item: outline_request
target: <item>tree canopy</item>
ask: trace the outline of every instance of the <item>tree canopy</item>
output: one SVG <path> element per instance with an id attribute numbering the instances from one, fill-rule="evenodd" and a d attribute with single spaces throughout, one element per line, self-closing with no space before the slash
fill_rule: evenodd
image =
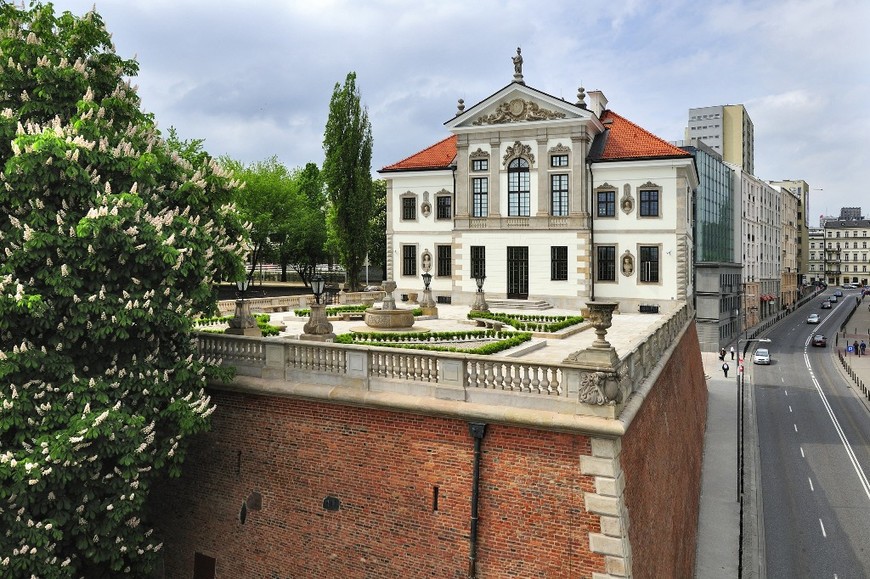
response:
<path id="1" fill-rule="evenodd" d="M 253 248 L 250 266 L 252 274 L 258 264 L 268 261 L 277 262 L 282 270 L 282 281 L 287 281 L 287 268 L 292 266 L 307 286 L 317 265 L 325 259 L 325 196 L 319 170 L 316 164 L 310 163 L 302 170 L 289 171 L 275 156 L 264 161 L 245 165 L 227 158 L 222 161 L 243 185 L 236 193 L 236 203 L 241 217 L 251 224 L 251 239 Z"/>
<path id="2" fill-rule="evenodd" d="M 358 286 L 359 275 L 367 253 L 370 239 L 370 220 L 373 210 L 371 168 L 372 142 L 371 128 L 367 112 L 362 106 L 356 83 L 356 74 L 352 72 L 347 75 L 343 87 L 337 82 L 332 96 L 323 142 L 325 157 L 322 173 L 331 204 L 329 223 L 332 235 L 341 260 L 346 269 L 350 286 L 355 290 Z"/>
<path id="3" fill-rule="evenodd" d="M 162 545 L 149 526 L 147 499 L 155 478 L 179 474 L 189 436 L 207 428 L 213 407 L 203 389 L 208 379 L 220 373 L 214 362 L 198 357 L 190 333 L 192 314 L 212 309 L 214 279 L 240 275 L 243 233 L 229 203 L 237 184 L 194 142 L 164 141 L 127 80 L 137 72 L 137 62 L 117 56 L 99 14 L 55 14 L 52 5 L 0 3 L 0 317 L 0 558 L 0 576 L 85 577 L 147 576 Z"/>

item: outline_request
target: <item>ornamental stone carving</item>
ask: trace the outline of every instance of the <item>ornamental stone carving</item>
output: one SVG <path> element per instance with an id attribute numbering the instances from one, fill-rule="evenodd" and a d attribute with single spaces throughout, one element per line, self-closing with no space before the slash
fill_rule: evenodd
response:
<path id="1" fill-rule="evenodd" d="M 523 122 L 562 119 L 566 117 L 565 113 L 559 111 L 555 111 L 543 108 L 535 102 L 525 100 L 521 98 L 516 98 L 506 102 L 501 103 L 492 114 L 482 116 L 477 118 L 472 124 L 476 126 L 495 124 L 503 124 L 517 122 Z"/>
<path id="2" fill-rule="evenodd" d="M 530 164 L 535 164 L 535 158 L 530 146 L 525 145 L 518 141 L 515 141 L 514 145 L 508 147 L 504 156 L 503 157 L 503 164 L 507 165 L 509 161 L 513 160 L 514 158 L 523 157 L 529 160 Z"/>
<path id="3" fill-rule="evenodd" d="M 561 143 L 558 143 L 548 151 L 551 154 L 565 154 L 570 153 L 571 149 L 569 147 L 565 146 Z"/>
<path id="4" fill-rule="evenodd" d="M 489 153 L 484 151 L 480 148 L 478 148 L 478 149 L 470 153 L 469 156 L 472 159 L 489 158 Z"/>
<path id="5" fill-rule="evenodd" d="M 579 401 L 583 403 L 594 405 L 612 405 L 618 402 L 620 375 L 615 372 L 587 372 L 580 375 Z"/>
<path id="6" fill-rule="evenodd" d="M 627 214 L 631 213 L 634 207 L 634 200 L 631 194 L 631 189 L 630 185 L 626 184 L 623 189 L 623 195 L 620 201 L 620 206 L 623 212 Z"/>

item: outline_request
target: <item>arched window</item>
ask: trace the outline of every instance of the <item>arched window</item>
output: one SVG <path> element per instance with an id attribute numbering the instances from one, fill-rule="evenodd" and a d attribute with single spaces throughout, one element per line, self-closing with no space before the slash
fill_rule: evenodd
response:
<path id="1" fill-rule="evenodd" d="M 530 216 L 530 178 L 529 165 L 528 161 L 522 158 L 516 158 L 509 163 L 508 170 L 508 216 Z"/>

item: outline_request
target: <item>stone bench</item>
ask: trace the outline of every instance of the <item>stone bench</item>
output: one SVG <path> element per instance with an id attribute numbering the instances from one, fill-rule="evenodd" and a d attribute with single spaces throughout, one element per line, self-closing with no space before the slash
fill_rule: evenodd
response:
<path id="1" fill-rule="evenodd" d="M 483 318 L 474 318 L 475 323 L 479 327 L 486 327 L 487 329 L 500 330 L 504 327 L 505 323 L 495 320 Z"/>
<path id="2" fill-rule="evenodd" d="M 354 320 L 360 321 L 364 320 L 365 316 L 365 312 L 344 312 L 339 314 L 342 321 L 356 321 Z"/>

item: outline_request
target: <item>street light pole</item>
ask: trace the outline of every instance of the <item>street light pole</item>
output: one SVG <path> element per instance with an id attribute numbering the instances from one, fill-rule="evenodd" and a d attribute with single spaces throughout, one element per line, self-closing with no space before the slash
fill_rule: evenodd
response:
<path id="1" fill-rule="evenodd" d="M 738 408 L 737 441 L 737 458 L 738 462 L 737 475 L 737 501 L 741 502 L 743 491 L 743 465 L 744 461 L 743 444 L 743 424 L 744 420 L 743 409 L 743 404 L 745 373 L 744 367 L 746 354 L 750 342 L 757 342 L 768 343 L 772 341 L 767 338 L 745 338 L 743 339 L 738 339 L 737 345 L 738 355 L 740 357 L 738 361 L 737 384 L 737 404 Z M 740 345 L 741 341 L 745 344 L 741 352 Z"/>

